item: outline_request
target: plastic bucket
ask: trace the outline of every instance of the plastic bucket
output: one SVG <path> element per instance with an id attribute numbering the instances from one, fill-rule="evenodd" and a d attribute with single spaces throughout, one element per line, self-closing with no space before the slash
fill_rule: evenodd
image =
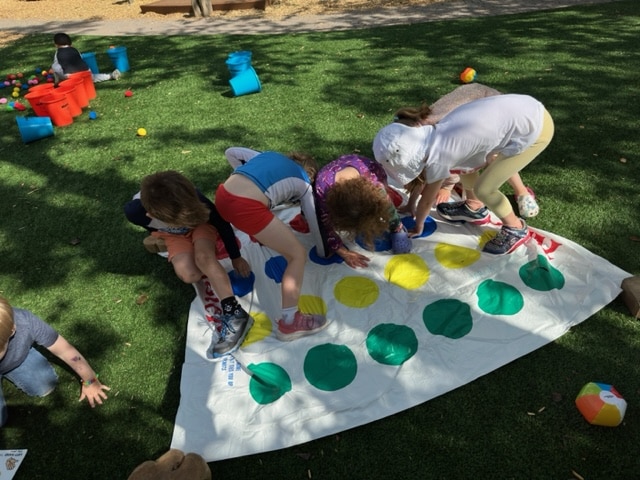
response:
<path id="1" fill-rule="evenodd" d="M 69 103 L 69 110 L 73 118 L 82 114 L 82 107 L 78 104 L 77 90 L 81 88 L 85 88 L 83 84 L 79 84 L 75 82 L 70 82 L 66 80 L 59 84 L 59 86 L 55 89 L 55 93 L 65 94 L 67 99 Z"/>
<path id="2" fill-rule="evenodd" d="M 122 46 L 118 46 L 120 47 L 115 47 L 107 49 L 107 53 L 116 69 L 123 73 L 129 71 L 129 64 L 126 47 Z"/>
<path id="3" fill-rule="evenodd" d="M 28 143 L 54 135 L 54 129 L 50 117 L 16 117 L 16 120 L 23 142 Z"/>
<path id="4" fill-rule="evenodd" d="M 96 56 L 94 52 L 86 52 L 81 54 L 81 56 L 91 71 L 91 72 L 95 74 L 99 73 L 99 68 L 97 62 Z"/>
<path id="5" fill-rule="evenodd" d="M 81 110 L 89 105 L 89 100 L 86 93 L 85 87 L 85 83 L 83 78 L 79 76 L 73 76 L 59 83 L 58 87 L 59 88 L 53 91 L 59 91 L 58 89 L 62 87 L 64 93 L 68 93 L 65 91 L 70 87 L 74 87 L 71 93 L 75 102 L 80 109 Z"/>
<path id="6" fill-rule="evenodd" d="M 251 67 L 251 57 L 246 56 L 242 55 L 237 55 L 235 56 L 230 56 L 225 62 L 232 78 L 247 70 Z"/>
<path id="7" fill-rule="evenodd" d="M 86 70 L 76 73 L 70 74 L 67 80 L 72 79 L 81 79 L 84 85 L 83 91 L 86 98 L 83 101 L 81 107 L 83 108 L 89 105 L 89 101 L 96 98 L 96 92 L 92 74 L 90 70 Z"/>
<path id="8" fill-rule="evenodd" d="M 47 110 L 45 106 L 41 104 L 41 98 L 48 95 L 52 93 L 54 89 L 54 84 L 43 84 L 36 87 L 30 88 L 28 92 L 24 97 L 29 103 L 33 111 L 37 116 L 41 117 L 48 116 Z"/>
<path id="9" fill-rule="evenodd" d="M 59 127 L 69 125 L 73 123 L 73 119 L 69 107 L 69 102 L 65 94 L 57 93 L 52 93 L 41 98 L 41 103 L 45 105 L 49 116 L 53 124 Z"/>
<path id="10" fill-rule="evenodd" d="M 247 50 L 243 50 L 241 51 L 236 51 L 229 53 L 227 59 L 230 60 L 236 58 L 242 58 L 247 59 L 250 63 L 252 59 L 252 52 Z"/>
<path id="11" fill-rule="evenodd" d="M 252 66 L 230 79 L 229 82 L 234 96 L 238 96 L 260 92 L 261 90 L 261 84 L 257 74 Z"/>

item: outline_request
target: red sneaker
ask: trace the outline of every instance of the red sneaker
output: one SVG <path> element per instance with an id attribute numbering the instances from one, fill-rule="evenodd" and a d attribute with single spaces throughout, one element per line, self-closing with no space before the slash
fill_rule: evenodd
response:
<path id="1" fill-rule="evenodd" d="M 312 314 L 306 314 L 296 311 L 294 318 L 294 322 L 291 324 L 285 324 L 281 318 L 278 322 L 278 327 L 276 333 L 276 337 L 282 341 L 291 341 L 301 337 L 314 334 L 325 328 L 329 323 L 324 315 Z"/>

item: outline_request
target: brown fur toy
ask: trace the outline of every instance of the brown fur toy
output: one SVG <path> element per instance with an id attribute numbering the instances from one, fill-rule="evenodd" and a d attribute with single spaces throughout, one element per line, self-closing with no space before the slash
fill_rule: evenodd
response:
<path id="1" fill-rule="evenodd" d="M 211 472 L 205 460 L 200 455 L 193 453 L 189 453 L 185 455 L 182 451 L 175 449 L 171 449 L 154 461 L 146 461 L 135 468 L 128 478 L 128 480 L 212 480 Z"/>

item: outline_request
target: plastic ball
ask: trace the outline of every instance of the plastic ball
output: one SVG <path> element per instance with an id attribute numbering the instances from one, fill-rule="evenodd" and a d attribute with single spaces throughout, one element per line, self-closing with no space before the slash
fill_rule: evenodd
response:
<path id="1" fill-rule="evenodd" d="M 50 77 L 47 77 L 46 81 L 48 82 L 46 83 L 54 83 L 54 79 Z"/>
<path id="2" fill-rule="evenodd" d="M 18 72 L 20 73 L 17 73 L 17 77 L 19 78 L 23 78 L 23 76 L 24 76 L 22 72 Z"/>
<path id="3" fill-rule="evenodd" d="M 15 102 L 13 106 L 14 109 L 19 111 L 23 111 L 26 109 L 25 105 L 24 105 L 19 102 Z"/>
<path id="4" fill-rule="evenodd" d="M 133 92 L 131 90 L 127 90 L 124 92 L 124 96 L 127 97 L 131 97 L 133 96 Z"/>
<path id="5" fill-rule="evenodd" d="M 466 67 L 460 74 L 460 78 L 461 82 L 466 83 L 464 84 L 473 82 L 476 78 L 477 74 L 476 70 L 470 67 Z"/>
<path id="6" fill-rule="evenodd" d="M 137 131 L 137 135 L 140 136 L 146 136 L 147 134 L 147 132 L 145 128 L 138 128 Z"/>
<path id="7" fill-rule="evenodd" d="M 0 104 L 5 104 L 9 101 L 7 99 L 3 97 L 4 98 L 0 98 Z"/>
<path id="8" fill-rule="evenodd" d="M 20 95 L 18 91 L 13 91 L 12 93 L 12 97 L 16 98 L 20 96 L 18 95 Z"/>
<path id="9" fill-rule="evenodd" d="M 4 85 L 7 86 L 11 85 L 11 82 L 7 80 L 8 81 L 4 81 Z"/>
<path id="10" fill-rule="evenodd" d="M 601 383 L 591 382 L 585 385 L 580 391 L 575 401 L 577 408 L 583 416 L 589 423 L 594 425 L 615 427 L 621 423 L 625 415 L 627 403 L 615 388 L 611 385 Z"/>
<path id="11" fill-rule="evenodd" d="M 42 70 L 41 73 L 42 76 L 47 76 L 48 72 L 47 70 Z"/>
<path id="12" fill-rule="evenodd" d="M 97 114 L 95 111 L 91 111 L 90 113 L 89 111 L 89 119 L 94 120 L 96 119 L 98 115 Z"/>

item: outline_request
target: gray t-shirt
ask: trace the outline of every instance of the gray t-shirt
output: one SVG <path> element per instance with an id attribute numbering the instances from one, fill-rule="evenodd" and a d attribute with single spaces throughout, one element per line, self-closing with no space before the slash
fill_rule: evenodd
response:
<path id="1" fill-rule="evenodd" d="M 54 344 L 58 337 L 58 333 L 50 326 L 38 317 L 29 311 L 21 309 L 15 308 L 13 310 L 15 327 L 16 329 L 14 336 L 10 338 L 5 356 L 0 361 L 0 375 L 3 375 L 18 367 L 23 363 L 34 343 L 46 348 L 50 347 Z"/>

